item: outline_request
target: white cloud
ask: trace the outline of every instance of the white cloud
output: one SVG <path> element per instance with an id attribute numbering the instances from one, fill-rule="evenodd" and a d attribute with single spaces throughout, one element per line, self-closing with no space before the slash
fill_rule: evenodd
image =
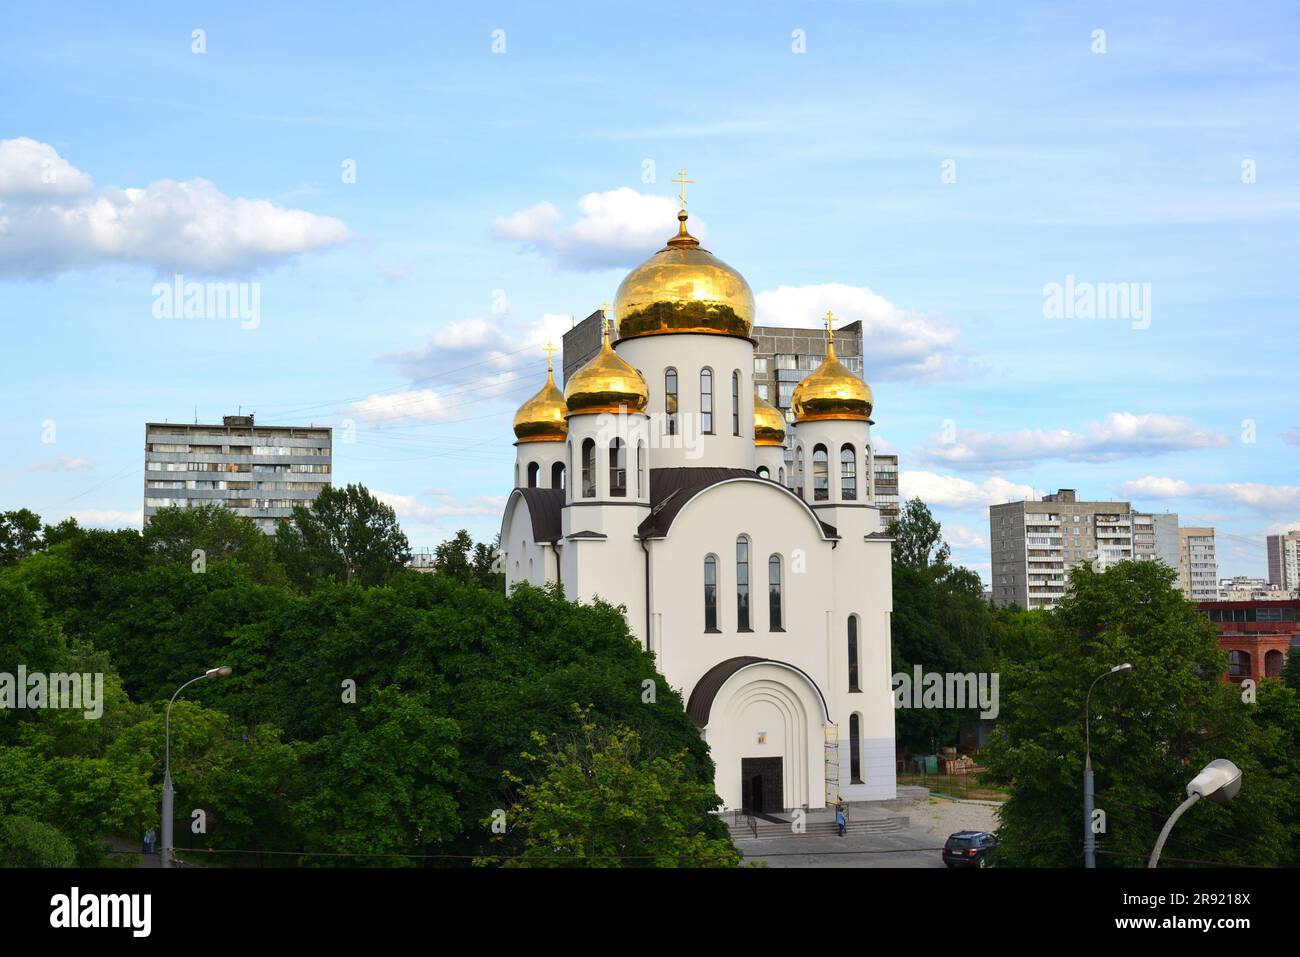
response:
<path id="1" fill-rule="evenodd" d="M 519 242 L 551 259 L 560 267 L 577 270 L 592 270 L 634 266 L 659 248 L 676 233 L 678 204 L 668 197 L 643 194 L 626 186 L 609 191 L 588 193 L 579 199 L 579 218 L 572 225 L 560 226 L 564 216 L 553 203 L 543 202 L 495 220 L 492 233 L 499 238 Z M 708 236 L 705 224 L 693 216 L 689 225 L 692 234 L 702 241 Z"/>
<path id="2" fill-rule="evenodd" d="M 1194 484 L 1168 477 L 1147 476 L 1122 484 L 1117 491 L 1120 495 L 1133 498 L 1189 498 L 1248 508 L 1263 513 L 1292 512 L 1300 508 L 1300 485 L 1271 485 L 1247 482 Z"/>
<path id="3" fill-rule="evenodd" d="M 227 196 L 206 180 L 160 180 L 141 188 L 105 187 L 95 194 L 89 177 L 66 162 L 49 145 L 23 139 L 0 141 L 0 274 L 34 277 L 114 263 L 142 265 L 162 272 L 241 273 L 272 265 L 303 252 L 326 248 L 349 240 L 352 234 L 341 220 L 275 205 L 269 201 Z"/>
<path id="4" fill-rule="evenodd" d="M 557 344 L 573 324 L 572 316 L 548 313 L 531 322 L 516 322 L 507 317 L 495 319 L 473 318 L 453 323 L 435 332 L 423 347 L 383 357 L 379 361 L 394 366 L 412 382 L 410 388 L 389 393 L 373 394 L 351 406 L 346 414 L 369 424 L 454 421 L 476 413 L 473 408 L 493 399 L 509 396 L 521 399 L 544 384 L 543 346 L 549 342 Z"/>
<path id="5" fill-rule="evenodd" d="M 413 496 L 390 492 L 377 491 L 373 493 L 379 500 L 391 506 L 400 518 L 414 520 L 418 522 L 436 522 L 443 519 L 485 516 L 500 517 L 507 499 L 502 496 L 475 496 L 463 501 L 444 491 L 431 490 L 429 494 L 434 500 L 431 504 Z"/>
<path id="6" fill-rule="evenodd" d="M 1075 461 L 1099 462 L 1134 456 L 1193 449 L 1226 447 L 1232 443 L 1226 435 L 1195 427 L 1188 418 L 1154 413 L 1138 415 L 1128 412 L 1113 412 L 1098 422 L 1087 423 L 1083 431 L 1029 429 L 999 433 L 957 429 L 953 434 L 935 433 L 920 451 L 920 460 L 953 468 L 978 470 L 1025 467 L 1039 460 L 1058 458 Z"/>
<path id="7" fill-rule="evenodd" d="M 980 549 L 987 548 L 988 544 L 987 538 L 971 527 L 956 523 L 945 523 L 942 527 L 942 532 L 945 542 L 955 549 Z"/>
<path id="8" fill-rule="evenodd" d="M 52 146 L 26 137 L 19 137 L 11 140 L 0 140 L 0 200 L 37 200 L 81 196 L 90 193 L 94 187 L 91 178 L 64 160 Z"/>
<path id="9" fill-rule="evenodd" d="M 69 516 L 77 521 L 79 525 L 86 527 L 111 528 L 133 527 L 137 529 L 143 527 L 143 508 L 134 511 L 90 508 L 71 512 Z"/>
<path id="10" fill-rule="evenodd" d="M 1029 485 L 1015 483 L 996 477 L 977 483 L 958 477 L 941 475 L 926 471 L 903 470 L 900 475 L 900 491 L 904 500 L 918 497 L 931 507 L 945 507 L 957 509 L 981 510 L 990 505 L 1011 501 L 1033 500 L 1042 494 Z"/>
<path id="11" fill-rule="evenodd" d="M 969 371 L 970 365 L 957 346 L 959 333 L 935 315 L 925 315 L 900 308 L 867 287 L 830 283 L 798 286 L 783 285 L 756 296 L 757 324 L 816 329 L 824 329 L 824 315 L 830 309 L 842 324 L 860 320 L 865 348 L 865 376 L 867 380 L 946 377 Z"/>
<path id="12" fill-rule="evenodd" d="M 94 464 L 87 459 L 61 456 L 53 459 L 37 463 L 29 467 L 29 471 L 42 472 L 86 471 L 94 468 Z"/>

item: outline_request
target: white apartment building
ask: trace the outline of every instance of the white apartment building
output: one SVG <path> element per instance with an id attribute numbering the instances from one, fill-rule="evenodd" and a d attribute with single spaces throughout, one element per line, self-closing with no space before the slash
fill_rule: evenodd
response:
<path id="1" fill-rule="evenodd" d="M 1300 591 L 1300 530 L 1295 530 L 1280 534 L 1267 536 L 1268 578 L 1269 583 L 1281 589 L 1295 592 Z"/>
<path id="2" fill-rule="evenodd" d="M 1218 570 L 1214 529 L 1209 527 L 1179 528 L 1180 559 L 1179 564 L 1179 580 L 1181 589 L 1185 597 L 1193 601 L 1214 601 L 1218 599 Z"/>

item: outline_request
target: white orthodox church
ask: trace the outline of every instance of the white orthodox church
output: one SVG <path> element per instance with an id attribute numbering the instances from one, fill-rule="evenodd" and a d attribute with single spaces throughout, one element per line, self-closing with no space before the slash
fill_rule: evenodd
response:
<path id="1" fill-rule="evenodd" d="M 505 507 L 500 540 L 508 586 L 559 582 L 570 600 L 602 599 L 625 607 L 628 624 L 671 685 L 680 692 L 716 763 L 716 789 L 725 806 L 762 813 L 848 801 L 895 798 L 894 708 L 890 681 L 891 547 L 874 500 L 871 391 L 834 356 L 832 317 L 827 359 L 798 386 L 793 398 L 793 466 L 787 476 L 783 450 L 787 421 L 753 388 L 755 299 L 743 276 L 705 250 L 687 230 L 683 208 L 678 234 L 620 284 L 599 352 L 559 390 L 549 368 L 546 385 L 515 414 L 515 487 Z"/>

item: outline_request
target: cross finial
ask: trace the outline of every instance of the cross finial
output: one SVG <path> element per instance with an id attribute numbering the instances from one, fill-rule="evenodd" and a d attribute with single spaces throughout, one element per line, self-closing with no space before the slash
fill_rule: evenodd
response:
<path id="1" fill-rule="evenodd" d="M 677 177 L 671 180 L 680 184 L 679 196 L 681 209 L 685 211 L 687 204 L 685 190 L 686 184 L 693 184 L 696 182 L 686 178 L 686 170 L 680 169 Z"/>
<path id="2" fill-rule="evenodd" d="M 552 371 L 552 356 L 557 350 L 552 341 L 548 341 L 543 348 L 543 349 L 547 355 L 548 367 L 548 372 Z"/>
<path id="3" fill-rule="evenodd" d="M 824 320 L 826 324 L 829 339 L 833 342 L 834 334 L 834 330 L 833 325 L 835 318 L 832 311 L 828 310 L 824 317 Z"/>
<path id="4" fill-rule="evenodd" d="M 602 305 L 602 330 L 604 339 L 608 341 L 610 329 L 612 311 L 608 301 L 604 301 Z"/>

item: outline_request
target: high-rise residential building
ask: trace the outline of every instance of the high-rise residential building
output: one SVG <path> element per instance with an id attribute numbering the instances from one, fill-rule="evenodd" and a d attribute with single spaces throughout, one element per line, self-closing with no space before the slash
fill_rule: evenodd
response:
<path id="1" fill-rule="evenodd" d="M 755 326 L 752 331 L 755 343 L 753 378 L 755 392 L 765 401 L 779 409 L 789 424 L 793 422 L 792 399 L 796 387 L 812 371 L 819 367 L 827 355 L 827 335 L 825 329 L 766 326 Z M 601 345 L 601 313 L 597 311 L 575 325 L 563 338 L 562 370 L 566 380 L 596 354 Z M 876 504 L 880 505 L 881 523 L 886 524 L 899 516 L 898 455 L 875 453 L 874 458 Z M 864 375 L 861 322 L 854 321 L 834 330 L 836 354 L 841 363 L 860 378 Z M 793 429 L 787 427 L 784 452 L 786 484 L 793 489 L 794 464 Z"/>
<path id="2" fill-rule="evenodd" d="M 1178 515 L 1171 513 L 1149 513 L 1133 512 L 1134 542 L 1134 559 L 1140 561 L 1160 560 L 1171 569 L 1177 570 L 1179 563 Z"/>
<path id="3" fill-rule="evenodd" d="M 1210 602 L 1218 600 L 1218 567 L 1216 554 L 1214 529 L 1209 527 L 1185 527 L 1179 529 L 1180 554 L 1179 569 L 1179 580 L 1184 596 L 1190 600 L 1200 602 Z"/>
<path id="4" fill-rule="evenodd" d="M 1027 608 L 1053 608 L 1064 594 L 1069 570 L 1084 563 L 1101 571 L 1120 561 L 1134 559 L 1134 514 L 1128 502 L 1080 502 L 1073 489 L 1062 489 L 1037 501 L 1013 502 L 990 506 L 991 584 L 995 605 L 1015 604 Z"/>
<path id="5" fill-rule="evenodd" d="M 1267 536 L 1268 582 L 1286 591 L 1300 591 L 1300 530 L 1293 530 L 1282 534 Z"/>
<path id="6" fill-rule="evenodd" d="M 331 484 L 332 432 L 330 428 L 255 425 L 252 415 L 225 416 L 221 424 L 146 423 L 144 506 L 145 523 L 161 507 L 217 503 L 254 520 L 262 531 L 273 534 L 277 520 L 291 515 L 293 506 L 311 503 L 322 488 Z"/>

